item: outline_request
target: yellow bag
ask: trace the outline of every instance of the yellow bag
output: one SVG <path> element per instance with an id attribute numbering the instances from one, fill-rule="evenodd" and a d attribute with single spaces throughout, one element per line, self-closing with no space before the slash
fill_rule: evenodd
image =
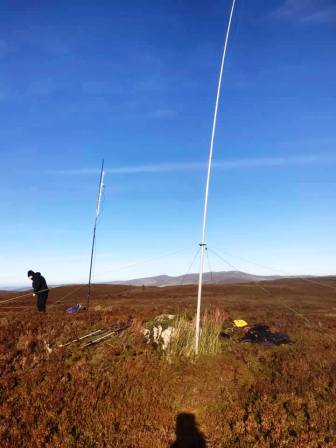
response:
<path id="1" fill-rule="evenodd" d="M 246 321 L 242 320 L 234 320 L 234 325 L 238 328 L 242 328 L 248 326 L 248 323 Z"/>

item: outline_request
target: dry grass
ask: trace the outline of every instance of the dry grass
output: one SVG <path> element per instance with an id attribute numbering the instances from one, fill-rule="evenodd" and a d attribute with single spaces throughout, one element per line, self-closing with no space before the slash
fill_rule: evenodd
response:
<path id="1" fill-rule="evenodd" d="M 195 318 L 189 320 L 186 314 L 178 315 L 174 322 L 174 331 L 166 355 L 170 358 L 181 356 L 190 358 L 195 356 L 195 332 L 196 322 Z M 222 342 L 220 336 L 224 320 L 227 318 L 227 313 L 218 309 L 213 312 L 202 315 L 201 324 L 199 346 L 199 356 L 206 355 L 216 355 L 220 353 L 222 349 Z"/>
<path id="2" fill-rule="evenodd" d="M 63 314 L 63 307 L 50 307 L 48 316 L 37 316 L 28 304 L 23 309 L 5 308 L 0 313 L 0 448 L 24 447 L 29 448 L 169 448 L 176 439 L 175 424 L 177 416 L 186 413 L 193 414 L 206 441 L 207 448 L 334 448 L 336 444 L 336 372 L 335 341 L 336 321 L 332 315 L 336 307 L 335 291 L 291 281 L 286 283 L 274 282 L 271 286 L 272 296 L 264 294 L 253 285 L 205 288 L 204 309 L 209 313 L 203 320 L 204 354 L 192 362 L 184 356 L 173 356 L 170 363 L 144 342 L 141 332 L 143 323 L 162 313 L 184 315 L 182 326 L 188 323 L 186 333 L 182 331 L 176 354 L 190 346 L 192 322 L 195 306 L 195 288 L 128 289 L 109 286 L 97 288 L 97 303 L 102 309 L 70 317 Z M 216 309 L 229 310 L 232 318 L 244 318 L 250 323 L 266 323 L 275 330 L 287 332 L 294 341 L 293 345 L 274 347 L 241 344 L 233 340 L 224 343 L 222 349 L 214 342 L 222 317 L 216 317 Z M 129 332 L 94 348 L 82 349 L 77 343 L 66 349 L 57 349 L 57 344 L 86 333 L 91 329 L 127 321 L 130 315 L 138 319 Z M 294 307 L 314 324 L 309 326 L 305 321 L 282 306 L 283 302 Z M 45 341 L 55 349 L 50 353 L 46 350 Z M 51 297 L 51 303 L 59 297 L 56 292 Z M 73 302 L 79 302 L 82 297 L 74 297 Z"/>

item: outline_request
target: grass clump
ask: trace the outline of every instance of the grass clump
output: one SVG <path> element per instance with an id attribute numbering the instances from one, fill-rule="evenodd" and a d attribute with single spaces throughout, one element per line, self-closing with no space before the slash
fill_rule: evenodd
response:
<path id="1" fill-rule="evenodd" d="M 175 318 L 174 323 L 174 330 L 168 347 L 166 352 L 168 357 L 176 357 L 180 356 L 189 357 L 195 356 L 195 336 L 196 320 L 195 318 L 191 319 L 184 315 L 180 315 Z M 227 314 L 219 310 L 215 310 L 214 312 L 207 312 L 203 314 L 201 321 L 201 325 L 199 347 L 199 355 L 215 355 L 221 352 L 222 347 L 221 336 L 223 324 Z"/>

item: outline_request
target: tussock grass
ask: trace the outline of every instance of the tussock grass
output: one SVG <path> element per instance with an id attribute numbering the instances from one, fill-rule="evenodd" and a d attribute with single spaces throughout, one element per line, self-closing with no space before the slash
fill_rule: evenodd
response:
<path id="1" fill-rule="evenodd" d="M 189 357 L 195 356 L 195 337 L 196 319 L 190 319 L 185 315 L 178 315 L 174 321 L 174 331 L 166 353 L 169 358 L 180 356 Z M 204 313 L 201 320 L 201 326 L 199 348 L 199 355 L 215 355 L 221 352 L 222 346 L 220 335 L 222 329 L 223 323 L 227 316 L 225 312 L 218 310 Z"/>

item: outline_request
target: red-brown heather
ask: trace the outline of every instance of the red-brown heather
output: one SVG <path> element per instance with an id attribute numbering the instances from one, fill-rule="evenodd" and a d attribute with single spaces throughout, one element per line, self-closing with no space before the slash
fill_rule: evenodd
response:
<path id="1" fill-rule="evenodd" d="M 51 290 L 47 315 L 37 315 L 31 298 L 2 305 L 0 309 L 0 430 L 1 448 L 23 447 L 28 448 L 99 448 L 143 448 L 196 447 L 219 448 L 240 447 L 277 448 L 286 447 L 318 448 L 336 447 L 336 290 L 295 279 L 268 282 L 266 291 L 254 284 L 204 287 L 203 311 L 209 313 L 227 312 L 231 319 L 244 319 L 252 324 L 265 323 L 274 330 L 288 333 L 294 344 L 275 347 L 243 344 L 236 340 L 223 339 L 221 353 L 214 356 L 201 356 L 197 359 L 175 358 L 169 360 L 144 342 L 141 331 L 145 322 L 162 313 L 194 315 L 196 301 L 196 286 L 158 288 L 99 285 L 95 287 L 95 296 L 90 311 L 71 316 L 64 313 L 66 306 L 79 302 L 85 303 L 86 292 L 84 288 L 57 305 L 56 301 L 72 290 L 69 286 Z M 118 323 L 127 322 L 131 317 L 134 323 L 130 329 L 93 347 L 85 348 L 76 343 L 63 349 L 57 345 L 89 332 Z M 322 283 L 336 288 L 336 278 L 324 278 Z"/>

